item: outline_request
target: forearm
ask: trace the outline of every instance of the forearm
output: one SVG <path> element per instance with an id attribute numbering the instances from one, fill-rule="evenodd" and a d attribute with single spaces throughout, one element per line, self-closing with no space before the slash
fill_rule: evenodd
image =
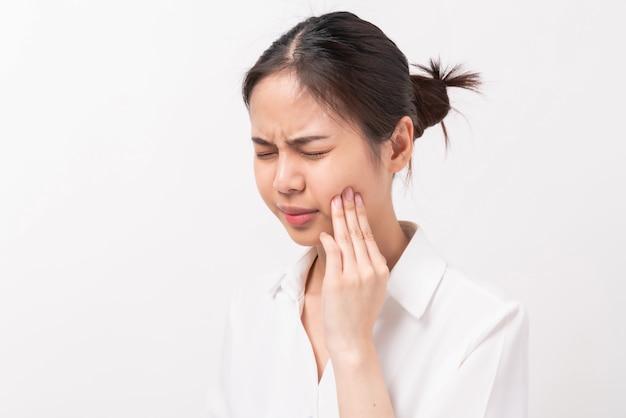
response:
<path id="1" fill-rule="evenodd" d="M 331 356 L 336 381 L 339 411 L 341 418 L 389 418 L 394 417 L 394 413 L 375 348 L 372 342 L 365 348 L 356 352 L 345 352 L 340 355 Z"/>

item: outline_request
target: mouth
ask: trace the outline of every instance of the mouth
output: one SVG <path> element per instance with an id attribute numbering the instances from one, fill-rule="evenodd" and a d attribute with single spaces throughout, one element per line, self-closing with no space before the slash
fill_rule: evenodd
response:
<path id="1" fill-rule="evenodd" d="M 277 206 L 283 215 L 286 222 L 293 226 L 302 226 L 311 221 L 315 216 L 318 212 L 318 210 L 312 209 L 293 207 Z"/>

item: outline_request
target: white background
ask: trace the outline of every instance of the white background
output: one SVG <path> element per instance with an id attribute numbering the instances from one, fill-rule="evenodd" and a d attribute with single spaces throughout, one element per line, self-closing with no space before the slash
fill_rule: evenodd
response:
<path id="1" fill-rule="evenodd" d="M 22 1 L 0 0 L 0 417 L 201 417 L 210 376 L 216 372 L 218 345 L 231 286 L 245 278 L 287 263 L 300 251 L 265 208 L 254 187 L 248 119 L 239 92 L 242 75 L 272 40 L 307 15 L 346 8 L 379 25 L 414 62 L 424 62 L 432 56 L 482 72 L 485 80 L 484 96 L 450 93 L 461 115 L 451 114 L 447 122 L 453 144 L 445 155 L 440 129 L 431 129 L 417 145 L 413 183 L 405 193 L 401 180 L 396 187 L 400 218 L 416 220 L 443 255 L 473 278 L 494 283 L 521 300 L 530 312 L 530 409 L 532 418 L 624 417 L 626 384 L 626 284 L 624 99 L 626 92 L 623 10 L 618 1 L 361 1 L 232 1 L 219 4 L 197 0 Z"/>

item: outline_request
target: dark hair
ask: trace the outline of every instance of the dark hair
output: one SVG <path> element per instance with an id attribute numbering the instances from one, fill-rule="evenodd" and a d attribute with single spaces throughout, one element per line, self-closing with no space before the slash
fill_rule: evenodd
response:
<path id="1" fill-rule="evenodd" d="M 357 123 L 368 140 L 371 149 L 378 158 L 378 144 L 390 139 L 399 120 L 405 116 L 411 117 L 414 127 L 414 139 L 421 137 L 425 129 L 438 123 L 442 124 L 446 146 L 448 142 L 447 132 L 442 121 L 451 109 L 446 87 L 459 87 L 477 91 L 480 81 L 478 73 L 462 72 L 460 65 L 447 70 L 442 69 L 438 61 L 431 60 L 429 66 L 413 65 L 422 73 L 410 75 L 407 58 L 390 39 L 376 26 L 348 12 L 334 12 L 304 20 L 273 42 L 246 74 L 242 88 L 243 99 L 247 107 L 254 87 L 265 77 L 283 71 L 292 71 L 302 87 L 306 88 L 320 103 L 328 106 L 338 114 Z"/>

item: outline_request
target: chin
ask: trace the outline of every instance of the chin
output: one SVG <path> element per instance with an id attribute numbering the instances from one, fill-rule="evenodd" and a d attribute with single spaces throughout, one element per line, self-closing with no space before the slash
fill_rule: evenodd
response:
<path id="1" fill-rule="evenodd" d="M 286 229 L 291 239 L 297 244 L 303 246 L 309 247 L 316 246 L 320 244 L 319 236 L 321 231 L 313 230 L 299 230 L 288 226 Z"/>
<path id="2" fill-rule="evenodd" d="M 280 217 L 279 218 L 283 226 L 290 237 L 296 244 L 307 247 L 317 246 L 321 244 L 319 237 L 320 237 L 321 232 L 325 231 L 332 235 L 332 225 L 329 225 L 321 219 L 318 219 L 305 226 L 298 227 L 291 224 Z"/>

